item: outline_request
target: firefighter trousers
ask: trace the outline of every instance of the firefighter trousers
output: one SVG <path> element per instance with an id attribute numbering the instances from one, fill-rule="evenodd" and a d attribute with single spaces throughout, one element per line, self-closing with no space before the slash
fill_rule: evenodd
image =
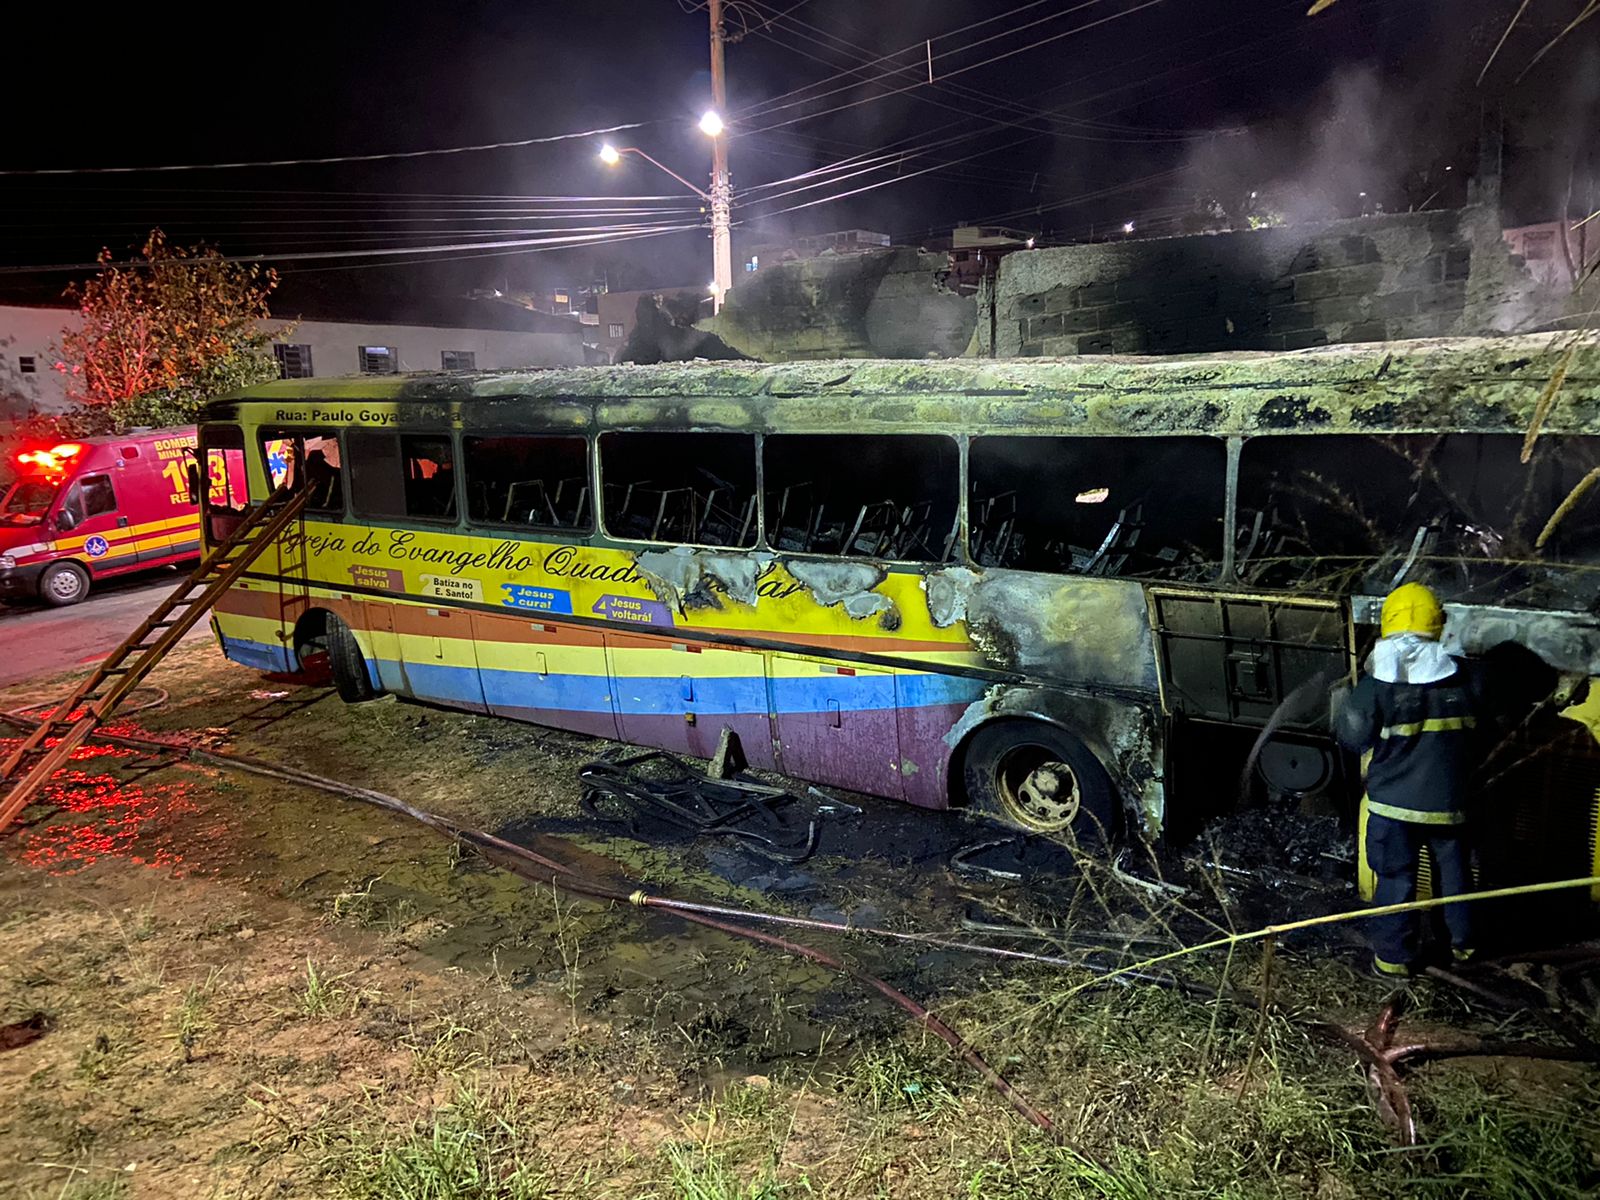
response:
<path id="1" fill-rule="evenodd" d="M 1430 851 L 1432 892 L 1435 897 L 1457 896 L 1472 889 L 1465 825 L 1410 822 L 1371 813 L 1367 818 L 1366 849 L 1368 863 L 1376 874 L 1375 905 L 1380 907 L 1415 900 L 1420 856 L 1424 846 Z M 1372 917 L 1368 923 L 1373 951 L 1380 967 L 1410 968 L 1418 956 L 1419 928 L 1427 912 L 1409 912 Z M 1444 919 L 1454 950 L 1467 952 L 1472 948 L 1471 905 L 1455 904 L 1443 906 Z"/>

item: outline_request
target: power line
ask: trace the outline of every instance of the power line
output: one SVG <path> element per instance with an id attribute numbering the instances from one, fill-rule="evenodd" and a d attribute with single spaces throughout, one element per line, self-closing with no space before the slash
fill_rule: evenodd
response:
<path id="1" fill-rule="evenodd" d="M 436 257 L 399 261 L 386 261 L 306 268 L 292 267 L 279 269 L 279 275 L 302 274 L 329 271 L 352 271 L 411 266 L 491 258 L 503 258 L 558 249 L 563 247 L 532 247 L 534 248 L 441 255 Z M 704 226 L 689 226 L 647 233 L 630 234 L 587 243 L 598 246 L 666 236 L 691 228 L 700 229 Z"/>
<path id="2" fill-rule="evenodd" d="M 1148 129 L 1104 124 L 1036 108 L 967 86 L 928 81 L 932 89 L 962 98 L 990 104 L 990 112 L 1008 110 L 1026 119 L 1039 119 L 1099 130 L 1102 136 L 1056 131 L 1055 136 L 1087 141 L 1150 144 L 1158 142 L 1209 139 L 1225 131 Z M 783 31 L 835 53 L 845 53 L 863 64 L 850 70 L 851 74 L 861 74 L 871 68 L 870 50 L 811 23 L 793 20 L 789 23 L 798 28 Z M 827 61 L 798 47 L 780 41 L 764 30 L 783 18 L 781 14 L 768 21 L 766 26 L 751 32 L 764 39 L 809 59 L 832 66 Z M 966 109 L 914 92 L 912 99 L 951 111 L 967 113 Z M 922 67 L 894 67 L 892 73 L 901 76 L 920 76 Z M 763 6 L 753 0 L 744 1 L 760 12 Z M 806 35 L 805 28 L 821 34 L 821 38 Z M 1139 135 L 1118 137 L 1109 134 Z"/>
<path id="3" fill-rule="evenodd" d="M 508 249 L 555 248 L 623 239 L 607 231 L 559 236 L 443 244 L 434 246 L 410 246 L 339 250 L 279 251 L 268 254 L 238 255 L 223 255 L 213 258 L 169 261 L 176 263 L 195 262 L 261 263 L 265 262 L 387 257 L 411 254 L 433 254 L 451 252 Z M 106 267 L 131 268 L 145 265 L 137 259 L 110 263 L 99 262 L 0 267 L 0 274 L 59 273 L 101 269 Z M 624 238 L 652 234 L 665 234 L 705 228 L 701 225 L 684 224 L 625 231 Z"/>
<path id="4" fill-rule="evenodd" d="M 979 61 L 944 72 L 944 78 L 966 73 L 1016 55 L 1034 50 L 1051 43 L 1128 16 L 1163 3 L 1165 0 L 1145 0 L 1133 7 L 1034 42 L 1026 46 L 1000 53 Z M 877 94 L 758 128 L 754 132 L 761 132 L 805 121 L 892 97 L 923 86 L 928 86 L 925 81 Z M 1087 0 L 1080 8 L 1099 0 Z"/>
<path id="5" fill-rule="evenodd" d="M 868 66 L 894 61 L 904 54 L 921 51 L 935 41 L 941 41 L 986 25 L 1010 18 L 1055 0 L 1030 0 L 1030 2 L 1001 14 L 975 22 L 927 39 L 921 39 L 901 49 L 874 59 Z M 737 114 L 740 120 L 819 100 L 855 85 L 851 84 L 786 104 L 776 103 L 814 88 L 824 86 L 832 80 L 854 72 L 841 71 L 832 76 L 753 105 Z M 1103 1 L 1101 0 L 1085 0 L 1074 8 L 1040 19 L 1048 21 Z M 1009 36 L 1010 30 L 966 46 L 981 44 L 1000 36 Z M 1026 28 L 1041 22 L 1035 21 L 1021 27 Z M 953 51 L 935 57 L 948 57 Z"/>
<path id="6" fill-rule="evenodd" d="M 891 183 L 899 182 L 903 179 L 910 178 L 925 174 L 937 169 L 946 169 L 956 163 L 966 162 L 1000 150 L 1009 148 L 1031 139 L 1026 137 L 1001 144 L 973 155 L 939 164 L 934 168 L 929 168 L 911 173 L 892 180 L 879 181 L 880 183 L 852 190 L 835 196 L 827 197 L 778 211 L 783 212 L 793 211 L 797 208 L 806 207 L 852 196 L 879 186 L 886 186 Z M 1035 204 L 1022 207 L 1009 212 L 983 218 L 983 222 L 1003 220 L 1019 215 L 1041 213 L 1068 203 L 1076 203 L 1082 200 L 1096 197 L 1102 193 L 1090 193 L 1083 197 L 1075 197 L 1070 201 L 1057 203 Z M 1183 65 L 1150 75 L 1141 80 L 1132 81 L 1107 90 L 1094 96 L 1081 99 L 1074 104 L 1092 103 L 1096 99 L 1122 91 L 1131 86 L 1140 86 L 1153 80 L 1171 74 L 1176 70 L 1182 69 L 1189 64 Z M 1228 57 L 1268 42 L 1278 40 L 1285 36 L 1295 35 L 1303 32 L 1303 28 L 1293 28 L 1263 37 L 1224 53 L 1221 57 Z M 989 125 L 982 129 L 963 134 L 958 134 L 936 143 L 919 147 L 906 151 L 907 154 L 913 156 L 941 146 L 948 145 L 975 137 L 987 132 Z M 1185 44 L 1224 31 L 1233 26 L 1225 26 L 1218 30 L 1212 30 L 1198 38 L 1190 39 Z M 1079 80 L 1060 84 L 1048 90 L 1052 92 L 1061 90 L 1072 85 Z M 1391 12 L 1382 19 L 1386 22 L 1395 19 L 1402 14 Z M 1230 69 L 1223 74 L 1230 74 L 1252 64 L 1246 63 Z M 1091 78 L 1096 75 L 1115 68 L 1108 67 L 1091 73 L 1083 78 Z M 1177 171 L 1162 173 L 1166 177 L 1173 177 L 1177 175 Z M 774 199 L 777 197 L 764 197 L 753 202 L 760 203 L 764 200 Z M 943 128 L 950 128 L 961 123 L 953 122 Z M 1185 88 L 1197 86 L 1202 80 Z M 1119 111 L 1131 106 L 1124 105 L 1122 109 L 1112 110 Z M 787 132 L 774 128 L 773 132 Z M 857 156 L 864 161 L 866 156 Z M 1248 23 L 1242 21 L 1234 24 L 1241 24 Z M 1259 18 L 1250 18 L 1251 22 Z M 845 160 L 847 166 L 851 160 Z M 777 215 L 777 213 L 769 213 L 768 215 Z M 1149 57 L 1148 54 L 1140 57 Z M 901 139 L 906 141 L 911 139 Z"/>
<path id="7" fill-rule="evenodd" d="M 917 134 L 877 147 L 866 147 L 832 138 L 802 134 L 794 130 L 774 128 L 758 134 L 763 137 L 785 137 L 820 144 L 832 144 L 846 149 L 884 151 L 914 142 Z M 1140 87 L 1155 80 L 1215 59 L 1197 59 L 1149 74 L 1094 95 L 1073 101 L 1068 107 L 1077 107 L 1133 87 Z M 1113 63 L 1053 86 L 1038 94 L 1035 99 L 1068 89 L 1111 71 L 1124 71 L 1133 64 L 1153 57 L 1158 51 L 1152 51 L 1121 63 Z M 1175 51 L 1229 31 L 1242 25 L 1259 23 L 1260 16 L 1252 16 L 1243 20 L 1213 28 L 1165 49 Z M 1286 33 L 1305 33 L 1303 23 L 1297 22 L 1295 28 L 1249 42 L 1222 53 L 1219 57 L 1228 57 L 1249 49 L 1258 44 L 1283 37 Z M 986 124 L 983 128 L 932 144 L 936 146 L 984 134 L 993 126 Z M 924 132 L 938 133 L 957 127 L 967 122 L 957 120 Z M 1067 116 L 1065 107 L 1043 110 L 1054 117 L 1076 120 Z M 1291 0 L 1282 11 L 1298 10 L 1304 0 Z M 1037 177 L 1035 172 L 1004 172 L 1028 178 Z M 970 114 L 968 120 L 986 116 L 987 112 Z M 843 161 L 849 163 L 863 156 L 855 155 Z M 906 153 L 915 154 L 921 148 L 912 148 Z M 1128 106 L 1124 106 L 1111 112 L 1124 111 Z"/>
<path id="8" fill-rule="evenodd" d="M 472 145 L 413 151 L 244 162 L 152 166 L 10 169 L 0 170 L 0 176 L 53 176 L 119 174 L 260 168 L 364 162 L 460 154 L 522 147 L 595 137 L 599 135 L 640 128 L 654 122 L 637 122 L 565 134 Z"/>

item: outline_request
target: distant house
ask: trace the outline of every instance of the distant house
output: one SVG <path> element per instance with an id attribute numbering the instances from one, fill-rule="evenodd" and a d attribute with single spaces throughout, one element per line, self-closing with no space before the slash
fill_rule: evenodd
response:
<path id="1" fill-rule="evenodd" d="M 1524 260 L 1531 275 L 1547 286 L 1571 288 L 1576 277 L 1600 260 L 1600 223 L 1592 221 L 1566 231 L 1566 248 L 1562 246 L 1563 229 L 1561 220 L 1503 229 L 1503 237 L 1513 252 Z"/>
<path id="2" fill-rule="evenodd" d="M 706 287 L 679 287 L 603 293 L 597 296 L 598 323 L 595 332 L 598 347 L 606 362 L 614 363 L 635 329 L 639 300 L 645 297 L 654 297 L 675 302 L 676 307 L 693 310 L 695 306 L 704 305 L 702 313 L 710 315 L 710 296 Z"/>
<path id="3" fill-rule="evenodd" d="M 964 293 L 975 292 L 984 276 L 993 276 L 1000 260 L 1006 255 L 1018 250 L 1031 249 L 1035 243 L 1035 235 L 1028 231 L 999 226 L 956 226 L 949 237 L 930 240 L 924 244 L 924 249 L 944 251 L 950 255 L 951 271 L 945 285 Z"/>
<path id="4" fill-rule="evenodd" d="M 383 305 L 383 312 L 346 313 L 327 308 L 306 308 L 298 320 L 280 310 L 275 328 L 282 331 L 271 347 L 283 379 L 464 370 L 503 370 L 584 363 L 583 327 L 569 317 L 558 318 L 496 301 L 429 298 Z M 0 418 L 25 415 L 29 410 L 59 411 L 67 406 L 66 377 L 54 369 L 54 350 L 64 330 L 77 322 L 77 310 L 66 306 L 0 305 Z"/>
<path id="5" fill-rule="evenodd" d="M 889 234 L 861 229 L 851 229 L 799 236 L 788 241 L 748 245 L 742 256 L 744 273 L 751 273 L 786 262 L 818 257 L 826 254 L 843 255 L 865 253 L 889 248 L 892 242 Z"/>

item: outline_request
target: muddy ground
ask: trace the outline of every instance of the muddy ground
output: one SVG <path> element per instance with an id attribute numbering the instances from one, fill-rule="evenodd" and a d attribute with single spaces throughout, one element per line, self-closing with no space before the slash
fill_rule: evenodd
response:
<path id="1" fill-rule="evenodd" d="M 663 895 L 1000 944 L 1069 960 L 1065 966 L 987 959 L 951 949 L 790 932 L 890 981 L 956 1027 L 1058 1124 L 1054 1140 L 1024 1122 L 978 1075 L 897 1009 L 837 972 L 651 911 L 573 898 L 490 865 L 412 820 L 297 785 L 91 746 L 0 844 L 0 1026 L 43 1014 L 44 1035 L 0 1054 L 0 1195 L 27 1197 L 726 1197 L 1585 1196 L 1600 1185 L 1600 1077 L 1592 1065 L 1497 1056 L 1423 1063 L 1405 1071 L 1423 1146 L 1397 1152 L 1352 1054 L 1315 1034 L 1310 1013 L 1365 1028 L 1389 990 L 1360 976 L 1354 927 L 1285 939 L 1265 981 L 1260 942 L 1184 959 L 1170 969 L 1183 981 L 1273 994 L 1270 1013 L 1153 983 L 1105 983 L 1094 972 L 1269 921 L 1352 907 L 1348 848 L 1332 821 L 1246 813 L 1172 854 L 1081 858 L 1041 844 L 999 847 L 973 856 L 1021 879 L 963 874 L 950 855 L 996 833 L 960 814 L 933 814 L 859 797 L 822 820 L 818 854 L 801 865 L 777 863 L 742 845 L 599 821 L 580 808 L 577 769 L 607 747 L 590 739 L 386 700 L 348 708 L 326 689 L 264 679 L 200 644 L 182 647 L 151 680 L 167 697 L 124 723 L 357 783 Z M 1552 1039 L 1546 1027 L 1427 980 L 1411 985 L 1406 1037 Z M 0 692 L 5 709 L 59 694 L 59 680 Z"/>

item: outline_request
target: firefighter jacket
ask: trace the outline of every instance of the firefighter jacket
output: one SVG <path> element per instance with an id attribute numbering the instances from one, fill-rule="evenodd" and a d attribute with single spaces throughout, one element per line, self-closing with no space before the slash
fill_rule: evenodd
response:
<path id="1" fill-rule="evenodd" d="M 1474 667 L 1455 659 L 1455 671 L 1444 678 L 1425 683 L 1389 682 L 1364 674 L 1335 715 L 1335 732 L 1342 745 L 1357 753 L 1372 752 L 1366 776 L 1370 813 L 1405 821 L 1445 826 L 1466 821 L 1466 801 L 1480 756 L 1479 725 L 1487 716 L 1481 677 Z"/>

